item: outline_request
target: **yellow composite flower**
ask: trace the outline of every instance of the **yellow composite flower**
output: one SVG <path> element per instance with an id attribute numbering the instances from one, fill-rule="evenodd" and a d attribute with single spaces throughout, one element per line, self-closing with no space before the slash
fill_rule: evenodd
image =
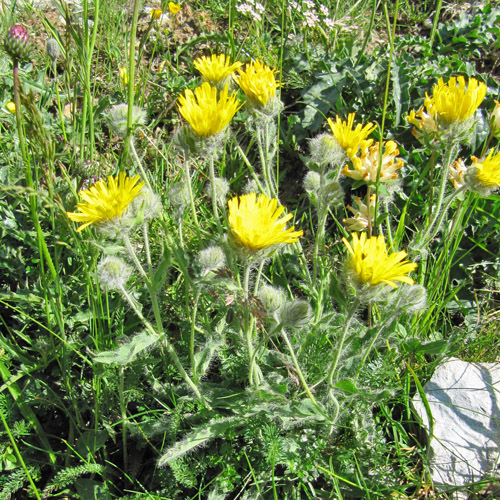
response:
<path id="1" fill-rule="evenodd" d="M 280 218 L 285 209 L 283 206 L 278 206 L 278 200 L 269 198 L 261 193 L 257 198 L 256 192 L 236 197 L 228 201 L 229 214 L 228 219 L 233 237 L 238 245 L 252 251 L 257 251 L 281 243 L 295 243 L 304 231 L 296 231 L 294 226 L 286 230 L 286 223 L 292 218 L 292 214 L 287 214 Z"/>
<path id="2" fill-rule="evenodd" d="M 16 106 L 14 102 L 13 101 L 9 101 L 6 105 L 6 108 L 10 113 L 15 114 L 16 110 Z"/>
<path id="3" fill-rule="evenodd" d="M 122 66 L 119 68 L 119 72 L 122 83 L 124 86 L 128 85 L 128 73 L 127 68 L 126 66 Z"/>
<path id="4" fill-rule="evenodd" d="M 131 202 L 138 196 L 145 182 L 139 182 L 141 176 L 128 177 L 125 172 L 121 172 L 115 177 L 109 175 L 107 180 L 102 180 L 97 182 L 87 190 L 80 191 L 79 195 L 82 201 L 77 204 L 77 208 L 78 212 L 67 212 L 66 215 L 71 220 L 83 224 L 77 228 L 77 232 L 80 232 L 89 225 L 103 223 L 111 221 L 122 216 Z"/>
<path id="5" fill-rule="evenodd" d="M 174 15 L 176 15 L 182 8 L 182 6 L 181 5 L 171 1 L 167 3 L 169 4 L 168 5 L 169 11 Z"/>
<path id="6" fill-rule="evenodd" d="M 434 87 L 432 97 L 426 93 L 426 98 L 424 104 L 429 115 L 438 117 L 447 122 L 452 123 L 458 121 L 463 121 L 472 116 L 485 97 L 487 90 L 487 86 L 474 78 L 470 78 L 467 85 L 463 76 L 451 77 L 447 84 L 441 77 Z"/>
<path id="7" fill-rule="evenodd" d="M 160 19 L 163 13 L 164 12 L 160 9 L 153 9 L 150 11 L 150 15 L 152 19 L 156 20 Z"/>
<path id="8" fill-rule="evenodd" d="M 345 218 L 343 220 L 344 225 L 345 223 L 347 231 L 363 231 L 367 229 L 369 225 L 369 222 L 372 223 L 374 218 L 376 203 L 376 195 L 374 194 L 370 196 L 369 205 L 365 204 L 365 200 L 360 197 L 354 197 L 354 208 L 349 205 L 345 206 L 353 215 L 353 217 Z"/>
<path id="9" fill-rule="evenodd" d="M 372 286 L 383 284 L 396 288 L 396 280 L 413 286 L 414 282 L 407 274 L 417 268 L 417 264 L 404 260 L 408 254 L 404 251 L 401 251 L 390 254 L 386 246 L 385 240 L 383 235 L 368 237 L 366 233 L 362 232 L 360 236 L 355 232 L 351 234 L 352 240 L 350 244 L 346 238 L 343 238 L 343 242 L 347 248 L 349 255 L 346 264 L 349 270 L 353 273 L 355 280 L 362 284 Z"/>
<path id="10" fill-rule="evenodd" d="M 220 82 L 223 82 L 233 74 L 238 69 L 242 66 L 242 63 L 238 61 L 230 65 L 230 58 L 224 54 L 217 55 L 213 54 L 210 57 L 206 56 L 201 56 L 194 61 L 194 66 L 201 74 L 204 80 L 209 82 L 210 84 L 214 85 Z"/>
<path id="11" fill-rule="evenodd" d="M 179 107 L 179 111 L 184 118 L 191 126 L 195 133 L 200 137 L 204 138 L 216 135 L 225 129 L 241 105 L 234 91 L 228 96 L 228 84 L 220 93 L 219 98 L 217 89 L 211 86 L 208 82 L 204 82 L 201 86 L 196 88 L 194 92 L 189 89 L 186 90 L 184 94 L 178 97 Z"/>
<path id="12" fill-rule="evenodd" d="M 362 180 L 368 183 L 375 183 L 377 179 L 380 152 L 379 151 L 380 144 L 378 141 L 375 145 L 362 149 L 360 156 L 355 156 L 351 158 L 353 166 L 352 171 L 347 164 L 342 171 L 343 174 L 356 180 Z M 398 178 L 397 170 L 403 166 L 403 160 L 397 157 L 399 150 L 396 143 L 392 141 L 383 142 L 383 154 L 379 182 L 386 182 Z"/>
<path id="13" fill-rule="evenodd" d="M 500 187 L 500 152 L 493 156 L 494 151 L 492 148 L 488 155 L 482 160 L 474 156 L 472 156 L 474 171 L 473 176 L 483 187 L 492 189 Z"/>
<path id="14" fill-rule="evenodd" d="M 360 147 L 370 147 L 374 140 L 367 138 L 377 126 L 371 123 L 371 122 L 365 125 L 357 124 L 353 130 L 355 113 L 349 113 L 347 121 L 342 121 L 340 117 L 336 115 L 336 119 L 335 123 L 331 118 L 327 119 L 333 134 L 340 145 L 349 157 L 351 158 L 356 155 Z"/>
<path id="15" fill-rule="evenodd" d="M 251 62 L 246 65 L 245 70 L 238 69 L 238 75 L 234 77 L 235 80 L 252 104 L 258 108 L 263 108 L 275 97 L 279 83 L 275 81 L 275 71 L 261 61 L 257 60 Z"/>

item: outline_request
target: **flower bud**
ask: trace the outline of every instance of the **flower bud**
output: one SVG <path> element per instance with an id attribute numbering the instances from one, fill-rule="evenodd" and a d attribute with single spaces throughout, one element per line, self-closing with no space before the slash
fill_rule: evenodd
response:
<path id="1" fill-rule="evenodd" d="M 127 133 L 127 125 L 128 105 L 123 103 L 111 107 L 107 116 L 109 125 L 113 132 L 124 139 Z M 134 105 L 132 112 L 132 129 L 134 129 L 145 124 L 147 115 L 145 110 L 139 107 Z"/>
<path id="2" fill-rule="evenodd" d="M 15 60 L 20 60 L 27 59 L 29 55 L 31 47 L 29 34 L 25 28 L 19 25 L 14 25 L 9 28 L 4 43 L 4 47 L 7 53 Z"/>
<path id="3" fill-rule="evenodd" d="M 190 202 L 189 191 L 187 187 L 184 182 L 180 181 L 171 185 L 168 194 L 168 198 L 172 206 L 178 215 L 182 213 L 189 204 Z"/>
<path id="4" fill-rule="evenodd" d="M 162 210 L 162 206 L 160 197 L 150 189 L 144 186 L 137 197 L 131 202 L 128 212 L 135 217 L 139 217 L 141 221 L 155 218 Z"/>
<path id="5" fill-rule="evenodd" d="M 59 44 L 55 38 L 51 38 L 47 40 L 46 47 L 46 51 L 48 55 L 52 60 L 53 62 L 57 61 L 57 60 L 61 54 L 61 50 Z"/>
<path id="6" fill-rule="evenodd" d="M 271 315 L 275 313 L 281 308 L 285 301 L 285 295 L 282 290 L 269 285 L 264 285 L 259 289 L 257 294 L 257 298 L 261 301 L 264 308 L 269 315 Z"/>
<path id="7" fill-rule="evenodd" d="M 345 162 L 346 155 L 343 149 L 335 137 L 331 134 L 327 133 L 323 133 L 312 139 L 309 144 L 310 148 L 310 153 L 309 162 L 314 164 L 323 169 L 327 166 L 340 166 Z"/>
<path id="8" fill-rule="evenodd" d="M 294 300 L 283 305 L 280 315 L 284 328 L 304 328 L 309 322 L 312 312 L 311 308 L 308 302 L 301 300 Z"/>
<path id="9" fill-rule="evenodd" d="M 114 289 L 121 289 L 125 286 L 129 279 L 132 271 L 130 266 L 121 258 L 114 256 L 107 256 L 99 262 L 97 269 L 98 276 L 101 283 L 105 289 L 113 290 Z"/>
<path id="10" fill-rule="evenodd" d="M 226 258 L 224 252 L 221 247 L 215 246 L 210 246 L 200 252 L 198 259 L 199 264 L 201 269 L 201 276 L 204 277 L 208 274 L 221 268 L 226 265 Z"/>
<path id="11" fill-rule="evenodd" d="M 248 180 L 244 187 L 243 186 L 242 194 L 259 193 L 260 191 L 259 187 L 255 179 L 254 180 L 253 178 Z"/>
<path id="12" fill-rule="evenodd" d="M 491 134 L 498 139 L 500 138 L 500 104 L 499 102 L 495 100 L 496 105 L 492 112 L 491 111 L 489 119 L 489 123 L 491 130 Z"/>

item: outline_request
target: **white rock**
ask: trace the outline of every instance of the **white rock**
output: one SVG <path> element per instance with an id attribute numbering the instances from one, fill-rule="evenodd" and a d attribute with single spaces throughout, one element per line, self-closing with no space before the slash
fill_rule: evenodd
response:
<path id="1" fill-rule="evenodd" d="M 455 358 L 451 358 L 437 368 L 431 379 L 423 388 L 430 407 L 434 426 L 431 438 L 430 469 L 434 485 L 441 489 L 452 486 L 463 486 L 478 481 L 486 475 L 491 474 L 498 464 L 500 436 L 500 363 L 467 363 Z M 418 393 L 414 396 L 413 405 L 429 432 L 429 422 L 425 408 Z"/>

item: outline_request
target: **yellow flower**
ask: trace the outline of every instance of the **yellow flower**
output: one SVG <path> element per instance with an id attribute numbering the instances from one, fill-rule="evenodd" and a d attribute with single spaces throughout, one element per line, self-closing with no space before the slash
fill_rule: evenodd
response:
<path id="1" fill-rule="evenodd" d="M 14 102 L 11 101 L 6 104 L 6 108 L 10 113 L 15 114 L 16 110 L 16 106 Z"/>
<path id="2" fill-rule="evenodd" d="M 493 156 L 493 148 L 486 157 L 482 161 L 476 157 L 472 156 L 474 170 L 473 177 L 485 188 L 492 189 L 500 187 L 500 152 Z"/>
<path id="3" fill-rule="evenodd" d="M 464 186 L 465 182 L 464 177 L 468 170 L 462 158 L 460 158 L 454 162 L 449 166 L 448 173 L 448 178 L 452 183 L 456 190 Z"/>
<path id="4" fill-rule="evenodd" d="M 500 104 L 499 102 L 495 100 L 495 105 L 496 103 L 494 110 L 490 113 L 489 122 L 491 131 L 494 137 L 498 139 L 500 138 Z"/>
<path id="5" fill-rule="evenodd" d="M 174 15 L 176 15 L 182 8 L 182 6 L 174 2 L 170 1 L 168 4 L 169 11 Z"/>
<path id="6" fill-rule="evenodd" d="M 238 69 L 242 66 L 241 62 L 237 61 L 231 65 L 229 57 L 223 54 L 218 55 L 212 54 L 211 57 L 201 56 L 194 61 L 194 66 L 201 74 L 204 80 L 209 82 L 210 84 L 214 85 L 220 82 L 224 82 Z"/>
<path id="7" fill-rule="evenodd" d="M 342 171 L 343 174 L 357 180 L 362 180 L 368 183 L 375 183 L 377 180 L 377 176 L 379 165 L 379 148 L 380 144 L 378 141 L 375 145 L 362 149 L 360 157 L 356 156 L 351 158 L 354 169 L 350 170 L 347 164 Z M 386 182 L 398 178 L 397 170 L 403 166 L 403 159 L 396 158 L 399 153 L 397 145 L 394 141 L 388 141 L 383 144 L 383 154 L 380 175 L 380 182 Z"/>
<path id="8" fill-rule="evenodd" d="M 119 68 L 119 72 L 122 83 L 124 86 L 128 85 L 128 72 L 126 66 L 122 66 Z"/>
<path id="9" fill-rule="evenodd" d="M 66 214 L 69 219 L 79 223 L 83 223 L 77 230 L 78 233 L 91 224 L 108 222 L 123 215 L 130 203 L 137 197 L 145 182 L 139 182 L 139 174 L 131 178 L 121 171 L 117 177 L 109 176 L 107 182 L 103 180 L 97 182 L 87 190 L 80 191 L 79 196 L 83 200 L 76 205 L 79 212 L 67 212 Z"/>
<path id="10" fill-rule="evenodd" d="M 355 197 L 354 199 L 355 209 L 348 204 L 346 208 L 352 212 L 353 217 L 345 218 L 343 220 L 344 225 L 345 223 L 347 231 L 363 231 L 368 228 L 369 222 L 373 222 L 376 203 L 376 196 L 374 193 L 370 198 L 369 206 L 365 204 L 361 197 Z"/>
<path id="11" fill-rule="evenodd" d="M 355 280 L 362 284 L 373 286 L 383 283 L 395 288 L 397 287 L 394 281 L 398 281 L 413 285 L 414 281 L 406 275 L 416 268 L 418 264 L 403 260 L 408 254 L 404 251 L 389 254 L 383 235 L 368 237 L 364 231 L 359 238 L 357 233 L 352 233 L 352 243 L 349 243 L 345 237 L 343 241 L 350 255 L 347 261 L 347 267 L 353 273 Z"/>
<path id="12" fill-rule="evenodd" d="M 156 20 L 160 19 L 163 13 L 164 12 L 160 9 L 152 9 L 150 12 L 150 14 L 151 18 Z"/>
<path id="13" fill-rule="evenodd" d="M 238 69 L 238 75 L 234 79 L 254 106 L 258 108 L 264 108 L 273 100 L 276 95 L 277 89 L 279 85 L 276 81 L 274 72 L 271 68 L 260 61 L 256 60 L 247 64 L 245 70 Z"/>
<path id="14" fill-rule="evenodd" d="M 285 230 L 286 222 L 292 218 L 292 214 L 288 214 L 280 218 L 285 209 L 283 206 L 278 206 L 278 201 L 261 194 L 257 197 L 256 192 L 233 198 L 228 202 L 229 213 L 228 219 L 233 237 L 238 245 L 253 251 L 257 251 L 281 243 L 295 243 L 303 233 L 302 231 L 294 231 L 294 226 Z"/>
<path id="15" fill-rule="evenodd" d="M 349 113 L 347 121 L 342 121 L 339 116 L 336 116 L 335 124 L 331 118 L 327 119 L 333 134 L 340 145 L 349 157 L 351 158 L 357 154 L 359 147 L 368 147 L 373 143 L 372 139 L 367 140 L 366 138 L 372 133 L 376 126 L 370 122 L 364 126 L 361 124 L 357 124 L 353 130 L 355 113 Z"/>
<path id="16" fill-rule="evenodd" d="M 462 75 L 457 78 L 451 77 L 446 85 L 441 77 L 433 89 L 433 94 L 430 98 L 427 93 L 424 104 L 429 114 L 433 115 L 437 114 L 438 117 L 449 123 L 457 121 L 462 121 L 472 116 L 478 107 L 483 101 L 487 91 L 487 86 L 474 78 L 470 78 L 466 89 L 465 79 Z"/>
<path id="17" fill-rule="evenodd" d="M 201 86 L 196 88 L 194 93 L 189 89 L 186 90 L 184 95 L 178 96 L 179 106 L 179 111 L 195 132 L 200 137 L 207 137 L 215 135 L 223 131 L 227 126 L 236 112 L 241 106 L 240 101 L 236 99 L 235 91 L 228 97 L 228 85 L 221 91 L 218 99 L 217 96 L 218 90 L 207 82 L 204 82 Z"/>

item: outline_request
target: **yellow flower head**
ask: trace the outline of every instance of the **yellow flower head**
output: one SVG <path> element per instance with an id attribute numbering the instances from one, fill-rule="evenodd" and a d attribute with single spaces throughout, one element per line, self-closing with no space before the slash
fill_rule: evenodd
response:
<path id="1" fill-rule="evenodd" d="M 14 102 L 11 101 L 7 103 L 6 106 L 7 109 L 10 113 L 15 114 L 16 110 L 16 106 Z"/>
<path id="2" fill-rule="evenodd" d="M 194 66 L 201 74 L 204 81 L 208 81 L 210 84 L 214 85 L 220 82 L 224 82 L 238 69 L 242 66 L 242 63 L 238 61 L 230 65 L 230 58 L 223 54 L 218 55 L 212 54 L 211 57 L 201 56 L 194 61 Z"/>
<path id="3" fill-rule="evenodd" d="M 343 174 L 357 180 L 362 180 L 368 183 L 375 183 L 377 180 L 377 176 L 379 165 L 379 148 L 380 144 L 378 141 L 375 145 L 362 149 L 360 156 L 353 156 L 352 161 L 354 169 L 350 170 L 347 164 L 342 171 Z M 403 159 L 396 158 L 399 153 L 397 145 L 394 141 L 388 141 L 383 144 L 383 154 L 380 175 L 380 182 L 386 182 L 398 178 L 397 170 L 403 166 Z"/>
<path id="4" fill-rule="evenodd" d="M 241 105 L 234 92 L 228 96 L 228 85 L 221 91 L 218 99 L 218 90 L 207 82 L 204 82 L 201 86 L 196 88 L 194 93 L 188 88 L 184 94 L 178 97 L 179 107 L 179 111 L 184 118 L 191 126 L 195 133 L 200 137 L 204 138 L 216 135 L 225 129 Z"/>
<path id="5" fill-rule="evenodd" d="M 338 115 L 335 122 L 330 118 L 327 119 L 333 134 L 340 145 L 351 159 L 353 157 L 357 154 L 359 148 L 369 147 L 373 141 L 372 139 L 367 140 L 366 138 L 372 133 L 376 126 L 370 122 L 364 126 L 361 124 L 357 124 L 353 130 L 355 113 L 349 113 L 347 121 L 342 121 Z"/>
<path id="6" fill-rule="evenodd" d="M 121 172 L 117 177 L 109 176 L 107 182 L 103 180 L 97 182 L 87 190 L 80 191 L 79 195 L 82 201 L 77 204 L 77 208 L 78 212 L 67 212 L 66 214 L 69 219 L 79 223 L 83 223 L 77 230 L 78 233 L 88 226 L 95 223 L 97 224 L 111 221 L 122 216 L 130 204 L 139 194 L 145 182 L 139 182 L 140 177 L 137 175 L 131 178 L 126 176 L 125 172 Z"/>
<path id="7" fill-rule="evenodd" d="M 500 138 L 500 104 L 499 102 L 495 100 L 495 107 L 491 113 L 490 114 L 489 120 L 490 128 L 492 133 L 497 139 Z"/>
<path id="8" fill-rule="evenodd" d="M 171 1 L 167 3 L 169 4 L 168 5 L 169 11 L 174 15 L 176 15 L 182 8 L 182 6 L 181 5 Z"/>
<path id="9" fill-rule="evenodd" d="M 122 66 L 119 68 L 119 72 L 121 80 L 123 85 L 126 86 L 128 85 L 128 73 L 127 68 L 126 66 Z"/>
<path id="10" fill-rule="evenodd" d="M 470 78 L 466 87 L 465 79 L 462 75 L 458 77 L 451 77 L 448 83 L 444 83 L 444 79 L 440 78 L 434 87 L 432 98 L 427 95 L 424 104 L 429 115 L 438 117 L 446 122 L 451 123 L 459 121 L 463 121 L 472 116 L 485 97 L 487 90 L 487 86 L 474 78 Z"/>
<path id="11" fill-rule="evenodd" d="M 238 76 L 235 76 L 235 80 L 251 102 L 257 108 L 265 108 L 275 97 L 279 83 L 276 82 L 274 70 L 257 59 L 247 64 L 245 70 L 238 69 Z"/>
<path id="12" fill-rule="evenodd" d="M 452 183 L 456 190 L 464 186 L 465 182 L 464 177 L 468 170 L 462 158 L 460 158 L 454 162 L 449 166 L 448 173 L 448 178 Z"/>
<path id="13" fill-rule="evenodd" d="M 474 171 L 473 176 L 484 188 L 493 189 L 500 187 L 500 152 L 493 156 L 494 150 L 492 149 L 486 157 L 482 160 L 472 156 Z"/>
<path id="14" fill-rule="evenodd" d="M 354 208 L 349 205 L 346 208 L 353 213 L 353 217 L 345 218 L 343 220 L 344 225 L 345 223 L 347 231 L 363 231 L 367 229 L 369 225 L 369 220 L 372 224 L 374 218 L 376 203 L 376 195 L 374 194 L 370 196 L 369 205 L 365 204 L 361 197 L 355 197 L 354 200 L 355 207 Z"/>
<path id="15" fill-rule="evenodd" d="M 257 197 L 256 193 L 235 197 L 228 201 L 229 214 L 228 219 L 233 237 L 238 245 L 252 251 L 257 251 L 281 243 L 295 243 L 304 232 L 295 230 L 294 226 L 286 229 L 286 223 L 292 218 L 292 214 L 287 214 L 280 218 L 285 209 L 283 206 L 278 206 L 278 201 L 261 194 Z"/>
<path id="16" fill-rule="evenodd" d="M 156 20 L 160 19 L 163 13 L 164 12 L 160 9 L 153 9 L 150 11 L 150 15 L 152 19 Z"/>
<path id="17" fill-rule="evenodd" d="M 361 284 L 365 285 L 374 286 L 380 284 L 386 284 L 394 288 L 398 286 L 394 283 L 397 281 L 413 285 L 414 281 L 407 276 L 409 272 L 413 271 L 418 265 L 404 260 L 408 254 L 404 251 L 389 254 L 383 235 L 368 237 L 364 231 L 359 238 L 357 233 L 352 233 L 352 243 L 349 243 L 345 237 L 343 241 L 349 253 L 346 265 L 353 275 L 355 280 Z"/>

